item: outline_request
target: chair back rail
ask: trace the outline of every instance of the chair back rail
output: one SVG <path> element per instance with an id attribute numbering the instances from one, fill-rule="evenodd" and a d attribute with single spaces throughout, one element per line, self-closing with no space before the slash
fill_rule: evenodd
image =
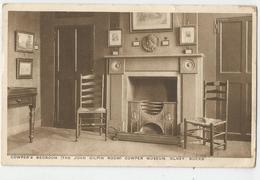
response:
<path id="1" fill-rule="evenodd" d="M 80 82 L 80 107 L 103 107 L 103 103 L 104 83 L 104 76 L 99 76 L 91 74 L 89 75 L 81 75 Z"/>
<path id="2" fill-rule="evenodd" d="M 219 81 L 216 81 L 212 82 L 205 82 L 205 86 L 216 86 L 214 87 L 219 86 L 226 86 L 227 84 L 227 82 Z"/>
<path id="3" fill-rule="evenodd" d="M 203 116 L 206 117 L 207 115 L 207 107 L 206 103 L 210 101 L 215 101 L 217 106 L 221 107 L 221 111 L 223 112 L 224 110 L 224 118 L 221 119 L 226 120 L 228 119 L 228 99 L 229 93 L 228 95 L 229 89 L 229 82 L 228 80 L 226 81 L 222 81 L 210 82 L 204 81 L 204 87 L 203 92 L 204 90 L 203 97 Z M 225 108 L 222 107 L 224 104 Z"/>

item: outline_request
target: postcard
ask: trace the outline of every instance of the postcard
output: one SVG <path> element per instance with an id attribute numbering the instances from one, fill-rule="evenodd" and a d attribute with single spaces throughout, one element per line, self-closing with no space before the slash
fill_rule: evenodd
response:
<path id="1" fill-rule="evenodd" d="M 7 4 L 3 5 L 3 36 L 4 66 L 2 92 L 2 165 L 9 165 L 105 166 L 182 167 L 254 167 L 256 158 L 256 24 L 257 10 L 256 6 L 235 6 L 225 5 L 221 6 L 205 5 L 198 6 L 178 5 L 101 5 L 85 4 Z"/>

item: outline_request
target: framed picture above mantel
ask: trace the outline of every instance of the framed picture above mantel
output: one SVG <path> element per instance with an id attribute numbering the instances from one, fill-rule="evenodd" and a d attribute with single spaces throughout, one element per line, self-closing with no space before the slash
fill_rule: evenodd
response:
<path id="1" fill-rule="evenodd" d="M 159 13 L 151 12 L 137 12 L 133 13 L 130 13 L 130 32 L 149 32 L 154 30 L 163 31 L 170 31 L 173 29 L 172 14 L 173 13 L 163 13 L 157 12 Z"/>
<path id="2" fill-rule="evenodd" d="M 120 29 L 110 29 L 108 32 L 108 47 L 121 47 L 122 45 L 122 30 Z"/>
<path id="3" fill-rule="evenodd" d="M 179 35 L 180 41 L 180 45 L 196 45 L 196 26 L 194 25 L 184 25 L 186 26 L 181 26 L 179 31 L 180 31 Z"/>

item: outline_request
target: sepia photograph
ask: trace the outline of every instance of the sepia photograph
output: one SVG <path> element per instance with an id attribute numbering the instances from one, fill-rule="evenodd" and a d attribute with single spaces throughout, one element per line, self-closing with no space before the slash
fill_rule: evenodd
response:
<path id="1" fill-rule="evenodd" d="M 257 8 L 253 6 L 160 6 L 78 5 L 47 5 L 27 4 L 22 6 L 23 10 L 19 9 L 19 4 L 4 4 L 3 9 L 3 24 L 4 69 L 2 90 L 3 94 L 2 153 L 2 164 L 7 165 L 40 165 L 121 166 L 170 167 L 255 167 L 256 149 L 256 25 Z"/>
<path id="2" fill-rule="evenodd" d="M 171 30 L 172 28 L 172 18 L 171 13 L 151 13 L 143 12 L 139 12 L 137 13 L 131 13 L 131 22 L 132 30 L 151 30 L 158 29 L 162 30 L 163 29 L 167 29 Z"/>

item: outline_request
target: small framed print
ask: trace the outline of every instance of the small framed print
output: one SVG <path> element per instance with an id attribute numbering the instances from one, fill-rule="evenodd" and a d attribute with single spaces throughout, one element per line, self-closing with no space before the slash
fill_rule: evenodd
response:
<path id="1" fill-rule="evenodd" d="M 192 54 L 193 50 L 192 52 L 192 49 L 186 49 L 182 52 L 184 52 L 184 54 Z"/>
<path id="2" fill-rule="evenodd" d="M 112 31 L 112 29 L 108 31 L 108 47 L 121 47 L 122 45 L 122 30 L 120 29 L 113 29 Z"/>
<path id="3" fill-rule="evenodd" d="M 139 47 L 140 45 L 140 41 L 133 41 L 132 43 L 132 47 Z"/>
<path id="4" fill-rule="evenodd" d="M 196 29 L 195 25 L 187 25 L 189 26 L 184 26 L 180 27 L 180 35 L 179 33 L 180 39 L 180 45 L 196 45 Z"/>
<path id="5" fill-rule="evenodd" d="M 32 53 L 34 49 L 34 34 L 29 32 L 17 31 L 15 33 L 15 50 L 19 52 L 25 52 Z"/>
<path id="6" fill-rule="evenodd" d="M 162 40 L 161 42 L 161 46 L 169 46 L 170 42 L 169 44 L 169 40 Z"/>
<path id="7" fill-rule="evenodd" d="M 17 58 L 16 61 L 16 78 L 19 79 L 32 79 L 33 65 L 33 59 L 27 59 L 21 58 Z"/>
<path id="8" fill-rule="evenodd" d="M 116 56 L 119 55 L 119 51 L 117 50 L 113 50 L 112 53 L 112 55 Z"/>

